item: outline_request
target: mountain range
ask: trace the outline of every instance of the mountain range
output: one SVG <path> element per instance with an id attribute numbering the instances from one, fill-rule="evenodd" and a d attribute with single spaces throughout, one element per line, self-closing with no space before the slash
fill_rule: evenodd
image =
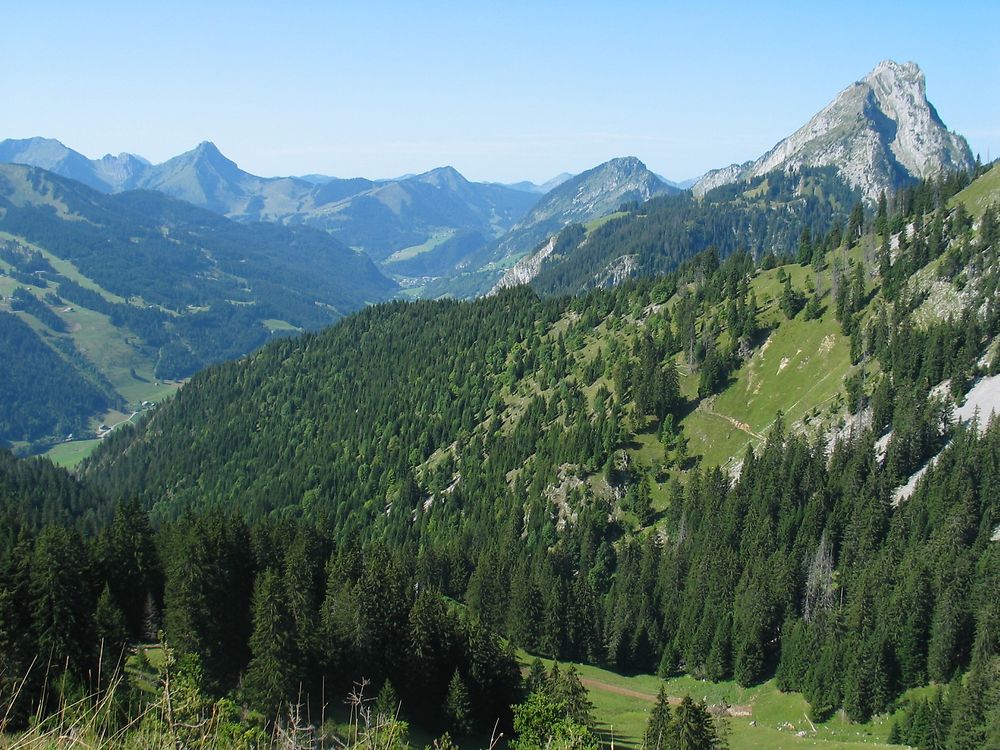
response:
<path id="1" fill-rule="evenodd" d="M 480 232 L 484 242 L 508 230 L 536 202 L 540 188 L 528 189 L 468 181 L 450 166 L 394 180 L 378 181 L 363 178 L 345 179 L 312 175 L 307 178 L 284 177 L 264 178 L 245 172 L 210 142 L 203 142 L 194 149 L 156 165 L 128 153 L 91 160 L 53 139 L 35 138 L 0 142 L 0 162 L 19 163 L 40 167 L 81 182 L 101 192 L 112 193 L 138 189 L 154 190 L 239 221 L 260 221 L 310 226 L 329 231 L 351 246 L 382 262 L 394 253 L 462 231 Z"/>
<path id="2" fill-rule="evenodd" d="M 790 253 L 796 240 L 772 226 L 764 232 L 745 231 L 747 226 L 763 229 L 762 222 L 773 224 L 775 215 L 769 211 L 769 203 L 777 198 L 789 211 L 814 213 L 816 201 L 831 203 L 830 211 L 846 215 L 856 197 L 873 205 L 883 192 L 890 195 L 914 181 L 972 169 L 976 165 L 965 139 L 947 130 L 927 96 L 924 76 L 916 64 L 883 61 L 861 81 L 847 88 L 809 122 L 756 160 L 712 171 L 687 185 L 698 198 L 713 205 L 712 213 L 692 221 L 694 204 L 656 202 L 656 209 L 643 207 L 642 214 L 657 213 L 657 217 L 626 217 L 622 231 L 610 225 L 603 234 L 619 233 L 617 240 L 591 242 L 590 230 L 556 239 L 559 222 L 537 223 L 536 248 L 507 270 L 495 288 L 530 282 L 546 269 L 550 279 L 563 278 L 555 287 L 570 292 L 596 284 L 616 283 L 633 274 L 664 270 L 651 256 L 683 258 L 690 239 L 701 234 L 701 242 L 727 247 L 725 235 L 718 232 L 720 225 L 732 220 L 729 237 L 740 237 L 743 247 L 757 253 Z M 552 213 L 562 219 L 562 225 L 594 219 L 581 210 L 576 215 L 565 203 Z M 531 211 L 522 224 L 547 211 L 547 203 L 558 204 L 557 191 L 553 191 Z M 521 223 L 499 241 L 501 247 L 516 242 Z M 687 215 L 687 229 L 679 233 L 673 230 L 682 215 Z M 642 247 L 624 235 L 644 235 L 647 243 Z M 744 222 L 756 203 L 757 209 L 753 221 Z M 607 185 L 613 181 L 598 173 L 595 178 Z M 789 183 L 788 176 L 801 175 L 798 184 Z M 710 196 L 714 189 L 726 186 L 733 187 Z M 542 282 L 539 288 L 552 288 L 552 281 Z M 812 223 L 813 232 L 828 229 Z M 604 245 L 603 253 L 595 245 Z"/>
<path id="3" fill-rule="evenodd" d="M 18 162 L 40 167 L 106 192 L 155 190 L 237 220 L 311 226 L 330 232 L 347 245 L 367 253 L 385 272 L 403 280 L 411 295 L 468 297 L 487 292 L 498 283 L 506 285 L 531 278 L 560 229 L 574 223 L 584 224 L 613 213 L 620 205 L 690 188 L 699 198 L 717 186 L 756 179 L 774 171 L 792 172 L 803 168 L 830 167 L 869 204 L 918 179 L 973 167 L 974 161 L 966 141 L 948 130 L 927 97 L 925 77 L 916 64 L 884 61 L 862 79 L 844 90 L 808 123 L 755 160 L 710 171 L 699 179 L 673 183 L 651 172 L 635 157 L 614 159 L 575 176 L 561 174 L 541 186 L 527 181 L 508 185 L 470 182 L 450 166 L 389 180 L 345 179 L 315 174 L 298 177 L 258 177 L 242 170 L 208 141 L 157 166 L 131 153 L 91 160 L 52 139 L 7 140 L 0 143 L 0 162 Z"/>
<path id="4" fill-rule="evenodd" d="M 432 287 L 431 297 L 444 292 L 465 296 L 473 296 L 487 292 L 498 283 L 505 287 L 526 280 L 526 274 L 516 264 L 534 251 L 532 258 L 543 257 L 552 237 L 569 224 L 597 220 L 614 213 L 625 203 L 642 203 L 656 196 L 681 193 L 651 171 L 636 157 L 624 157 L 610 160 L 567 180 L 544 195 L 527 214 L 502 237 L 460 260 L 441 284 Z"/>

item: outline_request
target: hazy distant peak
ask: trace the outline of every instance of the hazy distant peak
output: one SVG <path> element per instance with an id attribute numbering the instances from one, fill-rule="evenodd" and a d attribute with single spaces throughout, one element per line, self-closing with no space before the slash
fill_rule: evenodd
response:
<path id="1" fill-rule="evenodd" d="M 197 145 L 194 149 L 176 158 L 183 158 L 188 157 L 192 160 L 199 160 L 227 168 L 234 169 L 238 169 L 237 164 L 223 154 L 213 142 L 209 141 L 203 141 Z"/>
<path id="2" fill-rule="evenodd" d="M 446 165 L 415 176 L 408 179 L 413 179 L 440 187 L 445 187 L 453 189 L 457 187 L 468 183 L 465 177 L 452 166 Z"/>

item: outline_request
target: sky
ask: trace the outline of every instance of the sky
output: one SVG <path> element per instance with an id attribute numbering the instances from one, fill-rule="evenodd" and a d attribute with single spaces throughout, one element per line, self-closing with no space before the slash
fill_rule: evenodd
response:
<path id="1" fill-rule="evenodd" d="M 1000 22 L 1000 2 L 700 2 L 388 2 L 241 2 L 59 3 L 9 2 L 0 34 L 0 138 L 53 137 L 92 158 L 128 150 L 158 163 L 209 139 L 248 172 L 266 176 L 316 173 L 340 176 L 392 177 L 450 164 L 474 181 L 544 181 L 561 172 L 577 173 L 616 156 L 636 155 L 656 172 L 676 181 L 697 176 L 712 168 L 755 158 L 806 122 L 840 91 L 886 58 L 916 61 L 926 73 L 929 98 L 948 127 L 966 136 L 975 154 L 1000 156 L 1000 48 L 994 37 Z"/>

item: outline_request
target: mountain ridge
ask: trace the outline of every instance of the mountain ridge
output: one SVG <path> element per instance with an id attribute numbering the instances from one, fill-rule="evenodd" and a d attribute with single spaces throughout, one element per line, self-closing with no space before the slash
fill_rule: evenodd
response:
<path id="1" fill-rule="evenodd" d="M 624 203 L 643 202 L 658 195 L 677 194 L 680 190 L 667 184 L 634 155 L 614 158 L 583 172 L 564 182 L 544 195 L 527 214 L 504 235 L 478 252 L 461 261 L 457 268 L 467 276 L 462 281 L 473 279 L 469 288 L 474 294 L 483 294 L 498 286 L 504 276 L 504 270 L 513 266 L 524 257 L 544 249 L 547 240 L 568 225 L 597 219 L 615 211 Z"/>
<path id="2" fill-rule="evenodd" d="M 36 138 L 0 141 L 0 162 L 26 163 L 81 182 L 101 192 L 114 193 L 137 189 L 154 190 L 239 221 L 265 221 L 290 225 L 309 225 L 340 236 L 341 240 L 380 261 L 405 248 L 427 242 L 443 231 L 458 232 L 479 231 L 488 239 L 502 235 L 539 199 L 537 194 L 500 185 L 467 181 L 454 167 L 441 167 L 391 180 L 345 179 L 316 175 L 299 177 L 261 177 L 242 170 L 210 141 L 203 141 L 194 148 L 155 165 L 136 155 L 124 154 L 91 160 L 54 139 Z"/>

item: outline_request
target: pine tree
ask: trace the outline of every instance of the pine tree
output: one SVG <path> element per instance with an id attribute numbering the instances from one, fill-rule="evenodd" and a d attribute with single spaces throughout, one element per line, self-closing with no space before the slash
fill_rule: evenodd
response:
<path id="1" fill-rule="evenodd" d="M 884 235 L 888 233 L 887 204 L 886 192 L 884 190 L 880 192 L 874 226 L 876 233 Z"/>
<path id="2" fill-rule="evenodd" d="M 797 255 L 797 260 L 800 265 L 804 266 L 808 265 L 812 258 L 813 254 L 810 231 L 809 227 L 805 226 L 802 231 L 800 236 Z"/>
<path id="3" fill-rule="evenodd" d="M 244 680 L 243 688 L 246 701 L 273 718 L 285 703 L 295 699 L 298 682 L 299 668 L 295 643 L 295 625 L 289 613 L 281 579 L 276 571 L 268 569 L 259 576 L 256 583 L 253 601 L 253 631 L 250 641 L 251 657 Z"/>
<path id="4" fill-rule="evenodd" d="M 449 683 L 451 666 L 455 661 L 458 644 L 457 626 L 448 610 L 440 593 L 431 589 L 424 589 L 416 599 L 409 616 L 409 689 L 417 704 L 424 704 L 428 707 L 438 705 L 445 694 Z"/>
<path id="5" fill-rule="evenodd" d="M 72 671 L 80 675 L 93 650 L 92 617 L 95 607 L 88 578 L 89 564 L 83 542 L 79 535 L 61 527 L 49 526 L 40 533 L 35 543 L 31 560 L 30 581 L 31 610 L 39 654 L 56 674 L 61 674 L 68 662 Z"/>
<path id="6" fill-rule="evenodd" d="M 678 750 L 713 750 L 718 747 L 719 739 L 711 718 L 704 704 L 693 701 L 689 695 L 685 697 L 675 711 L 673 722 L 675 742 L 674 747 Z"/>
<path id="7" fill-rule="evenodd" d="M 472 707 L 468 690 L 457 669 L 453 674 L 449 685 L 443 708 L 444 714 L 449 726 L 457 735 L 470 735 L 474 729 Z"/>
<path id="8" fill-rule="evenodd" d="M 397 693 L 391 681 L 387 678 L 383 683 L 377 695 L 372 708 L 373 715 L 377 717 L 376 722 L 382 724 L 395 720 L 401 709 L 401 703 Z"/>
<path id="9" fill-rule="evenodd" d="M 147 513 L 142 509 L 136 497 L 118 506 L 110 528 L 98 543 L 100 563 L 114 598 L 125 617 L 129 635 L 133 638 L 148 637 L 144 630 L 147 601 L 156 599 L 161 595 L 163 583 L 163 573 L 156 547 L 154 532 Z M 152 638 L 157 636 L 153 631 Z"/>
<path id="10" fill-rule="evenodd" d="M 536 657 L 531 663 L 526 681 L 526 690 L 529 694 L 541 690 L 547 690 L 547 676 L 542 661 Z"/>
<path id="11" fill-rule="evenodd" d="M 844 240 L 845 247 L 850 248 L 860 237 L 863 231 L 864 217 L 864 213 L 863 204 L 858 200 L 853 207 L 845 233 Z"/>
<path id="12" fill-rule="evenodd" d="M 101 678 L 101 685 L 107 687 L 109 679 L 124 665 L 125 651 L 128 640 L 128 630 L 124 615 L 114 600 L 109 586 L 106 584 L 98 600 L 94 617 L 95 633 L 100 650 Z"/>
<path id="13" fill-rule="evenodd" d="M 644 736 L 643 747 L 647 750 L 666 750 L 672 746 L 673 731 L 670 706 L 665 686 L 661 683 L 657 696 L 656 702 L 650 714 Z"/>
<path id="14" fill-rule="evenodd" d="M 786 276 L 784 280 L 783 289 L 780 302 L 780 306 L 782 311 L 788 319 L 794 318 L 801 308 L 802 304 L 800 295 L 792 288 L 790 276 Z"/>
<path id="15" fill-rule="evenodd" d="M 590 727 L 593 722 L 592 711 L 593 705 L 589 700 L 587 692 L 582 683 L 575 666 L 571 665 L 562 676 L 558 684 L 555 697 L 564 703 L 567 718 L 576 723 Z"/>

